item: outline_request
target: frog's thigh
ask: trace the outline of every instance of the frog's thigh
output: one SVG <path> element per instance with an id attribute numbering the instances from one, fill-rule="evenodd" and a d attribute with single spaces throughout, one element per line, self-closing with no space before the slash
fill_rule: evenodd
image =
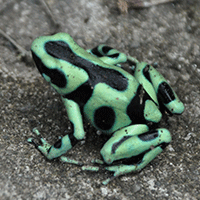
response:
<path id="1" fill-rule="evenodd" d="M 133 125 L 122 129 L 116 132 L 107 142 L 103 147 L 101 151 L 101 154 L 104 160 L 108 165 L 117 160 L 127 161 L 125 162 L 129 164 L 124 164 L 117 166 L 112 166 L 105 168 L 110 171 L 115 171 L 114 176 L 118 176 L 124 174 L 134 171 L 139 170 L 143 168 L 160 153 L 161 153 L 163 149 L 168 145 L 171 140 L 171 136 L 168 130 L 164 129 L 157 129 L 149 131 L 147 125 Z"/>

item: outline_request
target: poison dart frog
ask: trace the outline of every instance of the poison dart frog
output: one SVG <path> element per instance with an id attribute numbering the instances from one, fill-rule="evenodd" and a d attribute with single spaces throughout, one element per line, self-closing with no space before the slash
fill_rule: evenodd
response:
<path id="1" fill-rule="evenodd" d="M 98 130 L 105 134 L 110 135 L 110 139 L 105 143 L 100 152 L 106 170 L 114 172 L 114 177 L 139 170 L 143 168 L 159 154 L 171 142 L 171 136 L 169 131 L 163 128 L 151 129 L 151 126 L 156 124 L 161 120 L 162 114 L 159 107 L 164 107 L 167 112 L 173 114 L 181 114 L 184 110 L 184 105 L 162 75 L 151 65 L 144 62 L 140 62 L 136 59 L 106 45 L 100 45 L 92 49 L 86 50 L 77 45 L 69 34 L 65 33 L 58 33 L 51 36 L 41 36 L 34 40 L 31 47 L 32 57 L 39 71 L 44 78 L 61 96 L 73 129 L 72 133 L 68 134 L 61 138 L 52 146 L 41 137 L 42 145 L 37 144 L 32 137 L 28 139 L 44 156 L 50 160 L 59 157 L 65 162 L 78 164 L 78 161 L 61 156 L 77 144 L 77 142 L 85 138 L 85 133 L 83 125 L 83 118 Z M 127 62 L 133 65 L 131 73 L 130 73 L 121 68 L 121 64 Z M 40 135 L 38 130 L 34 129 L 35 134 Z M 106 184 L 112 179 L 110 178 L 103 183 Z M 119 160 L 121 164 L 114 164 Z M 88 170 L 97 170 L 92 167 Z M 87 171 L 87 167 L 81 167 Z"/>

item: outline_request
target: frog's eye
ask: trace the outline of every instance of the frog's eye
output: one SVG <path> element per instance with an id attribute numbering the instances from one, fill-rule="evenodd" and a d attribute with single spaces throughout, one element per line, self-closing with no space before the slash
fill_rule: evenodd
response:
<path id="1" fill-rule="evenodd" d="M 69 46 L 66 42 L 62 41 L 49 41 L 47 42 L 46 42 L 44 46 L 45 50 L 47 53 L 48 54 L 53 57 L 59 59 L 68 61 L 69 59 L 73 54 L 73 53 Z"/>
<path id="2" fill-rule="evenodd" d="M 44 78 L 45 76 L 49 77 L 51 83 L 55 85 L 60 88 L 62 88 L 66 87 L 67 83 L 66 77 L 65 76 L 63 72 L 57 69 L 50 69 L 44 65 L 40 58 L 33 52 L 32 51 L 32 55 L 37 67 L 39 71 L 42 75 Z"/>

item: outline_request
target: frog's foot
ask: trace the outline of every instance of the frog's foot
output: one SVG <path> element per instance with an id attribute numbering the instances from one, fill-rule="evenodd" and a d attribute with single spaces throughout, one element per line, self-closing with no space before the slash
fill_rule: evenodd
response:
<path id="1" fill-rule="evenodd" d="M 114 179 L 118 177 L 119 176 L 123 175 L 127 173 L 134 172 L 136 170 L 137 166 L 131 166 L 133 167 L 126 165 L 125 165 L 121 164 L 123 165 L 111 166 L 104 168 L 109 171 L 114 172 L 114 175 L 111 177 L 103 181 L 102 180 L 102 184 L 106 185 Z"/>
<path id="2" fill-rule="evenodd" d="M 33 144 L 36 148 L 37 149 L 48 159 L 50 159 L 50 160 L 58 157 L 65 153 L 75 145 L 77 141 L 75 141 L 75 138 L 72 142 L 70 139 L 70 137 L 71 136 L 67 135 L 62 138 L 60 137 L 58 141 L 53 145 L 49 144 L 45 139 L 41 137 L 39 131 L 35 128 L 34 127 L 33 132 L 38 136 L 40 136 L 40 141 L 42 144 L 40 145 L 35 142 L 33 138 L 30 138 L 27 140 L 28 142 Z"/>
<path id="3" fill-rule="evenodd" d="M 85 171 L 99 172 L 101 170 L 105 170 L 117 172 L 118 171 L 117 167 L 118 169 L 118 166 L 113 166 L 107 167 L 103 166 L 105 167 L 100 166 L 102 167 L 94 166 L 82 166 L 82 170 Z M 116 175 L 112 176 L 114 177 L 109 178 L 102 182 L 102 184 L 106 185 L 107 184 L 115 178 L 118 176 Z M 104 163 L 98 163 L 94 162 L 97 164 L 106 164 Z"/>
<path id="4" fill-rule="evenodd" d="M 51 146 L 48 142 L 47 143 L 45 139 L 41 137 L 40 132 L 35 128 L 34 127 L 33 131 L 36 135 L 40 137 L 40 143 L 43 145 L 39 145 L 39 144 L 35 142 L 34 138 L 28 138 L 28 139 L 27 141 L 35 146 L 35 148 L 39 150 L 41 153 L 47 157 L 49 149 L 50 149 L 52 145 Z"/>

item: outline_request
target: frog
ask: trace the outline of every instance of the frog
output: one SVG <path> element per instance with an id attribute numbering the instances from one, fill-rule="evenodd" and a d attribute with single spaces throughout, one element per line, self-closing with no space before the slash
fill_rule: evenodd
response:
<path id="1" fill-rule="evenodd" d="M 37 128 L 33 130 L 39 138 L 40 144 L 36 143 L 34 138 L 29 138 L 28 142 L 32 143 L 47 159 L 51 160 L 59 157 L 63 162 L 80 165 L 80 163 L 74 159 L 70 159 L 64 155 L 80 141 L 84 140 L 86 136 L 84 129 L 84 121 L 86 121 L 96 129 L 104 134 L 109 136 L 109 138 L 100 151 L 102 160 L 96 159 L 96 163 L 105 165 L 105 169 L 114 173 L 112 177 L 103 182 L 106 184 L 114 178 L 132 172 L 140 171 L 158 155 L 160 154 L 171 141 L 171 134 L 166 128 L 157 128 L 164 112 L 180 115 L 184 110 L 184 106 L 173 89 L 162 75 L 151 65 L 145 62 L 140 62 L 135 58 L 104 44 L 99 45 L 94 48 L 86 50 L 80 47 L 69 34 L 61 32 L 53 35 L 41 36 L 34 40 L 31 47 L 32 57 L 40 73 L 47 82 L 60 94 L 70 122 L 72 127 L 72 131 L 63 137 L 61 137 L 52 145 L 45 140 L 41 135 Z M 82 166 L 83 170 L 99 171 L 99 167 L 92 166 L 86 167 Z M 132 72 L 126 71 L 122 65 L 127 63 Z"/>

